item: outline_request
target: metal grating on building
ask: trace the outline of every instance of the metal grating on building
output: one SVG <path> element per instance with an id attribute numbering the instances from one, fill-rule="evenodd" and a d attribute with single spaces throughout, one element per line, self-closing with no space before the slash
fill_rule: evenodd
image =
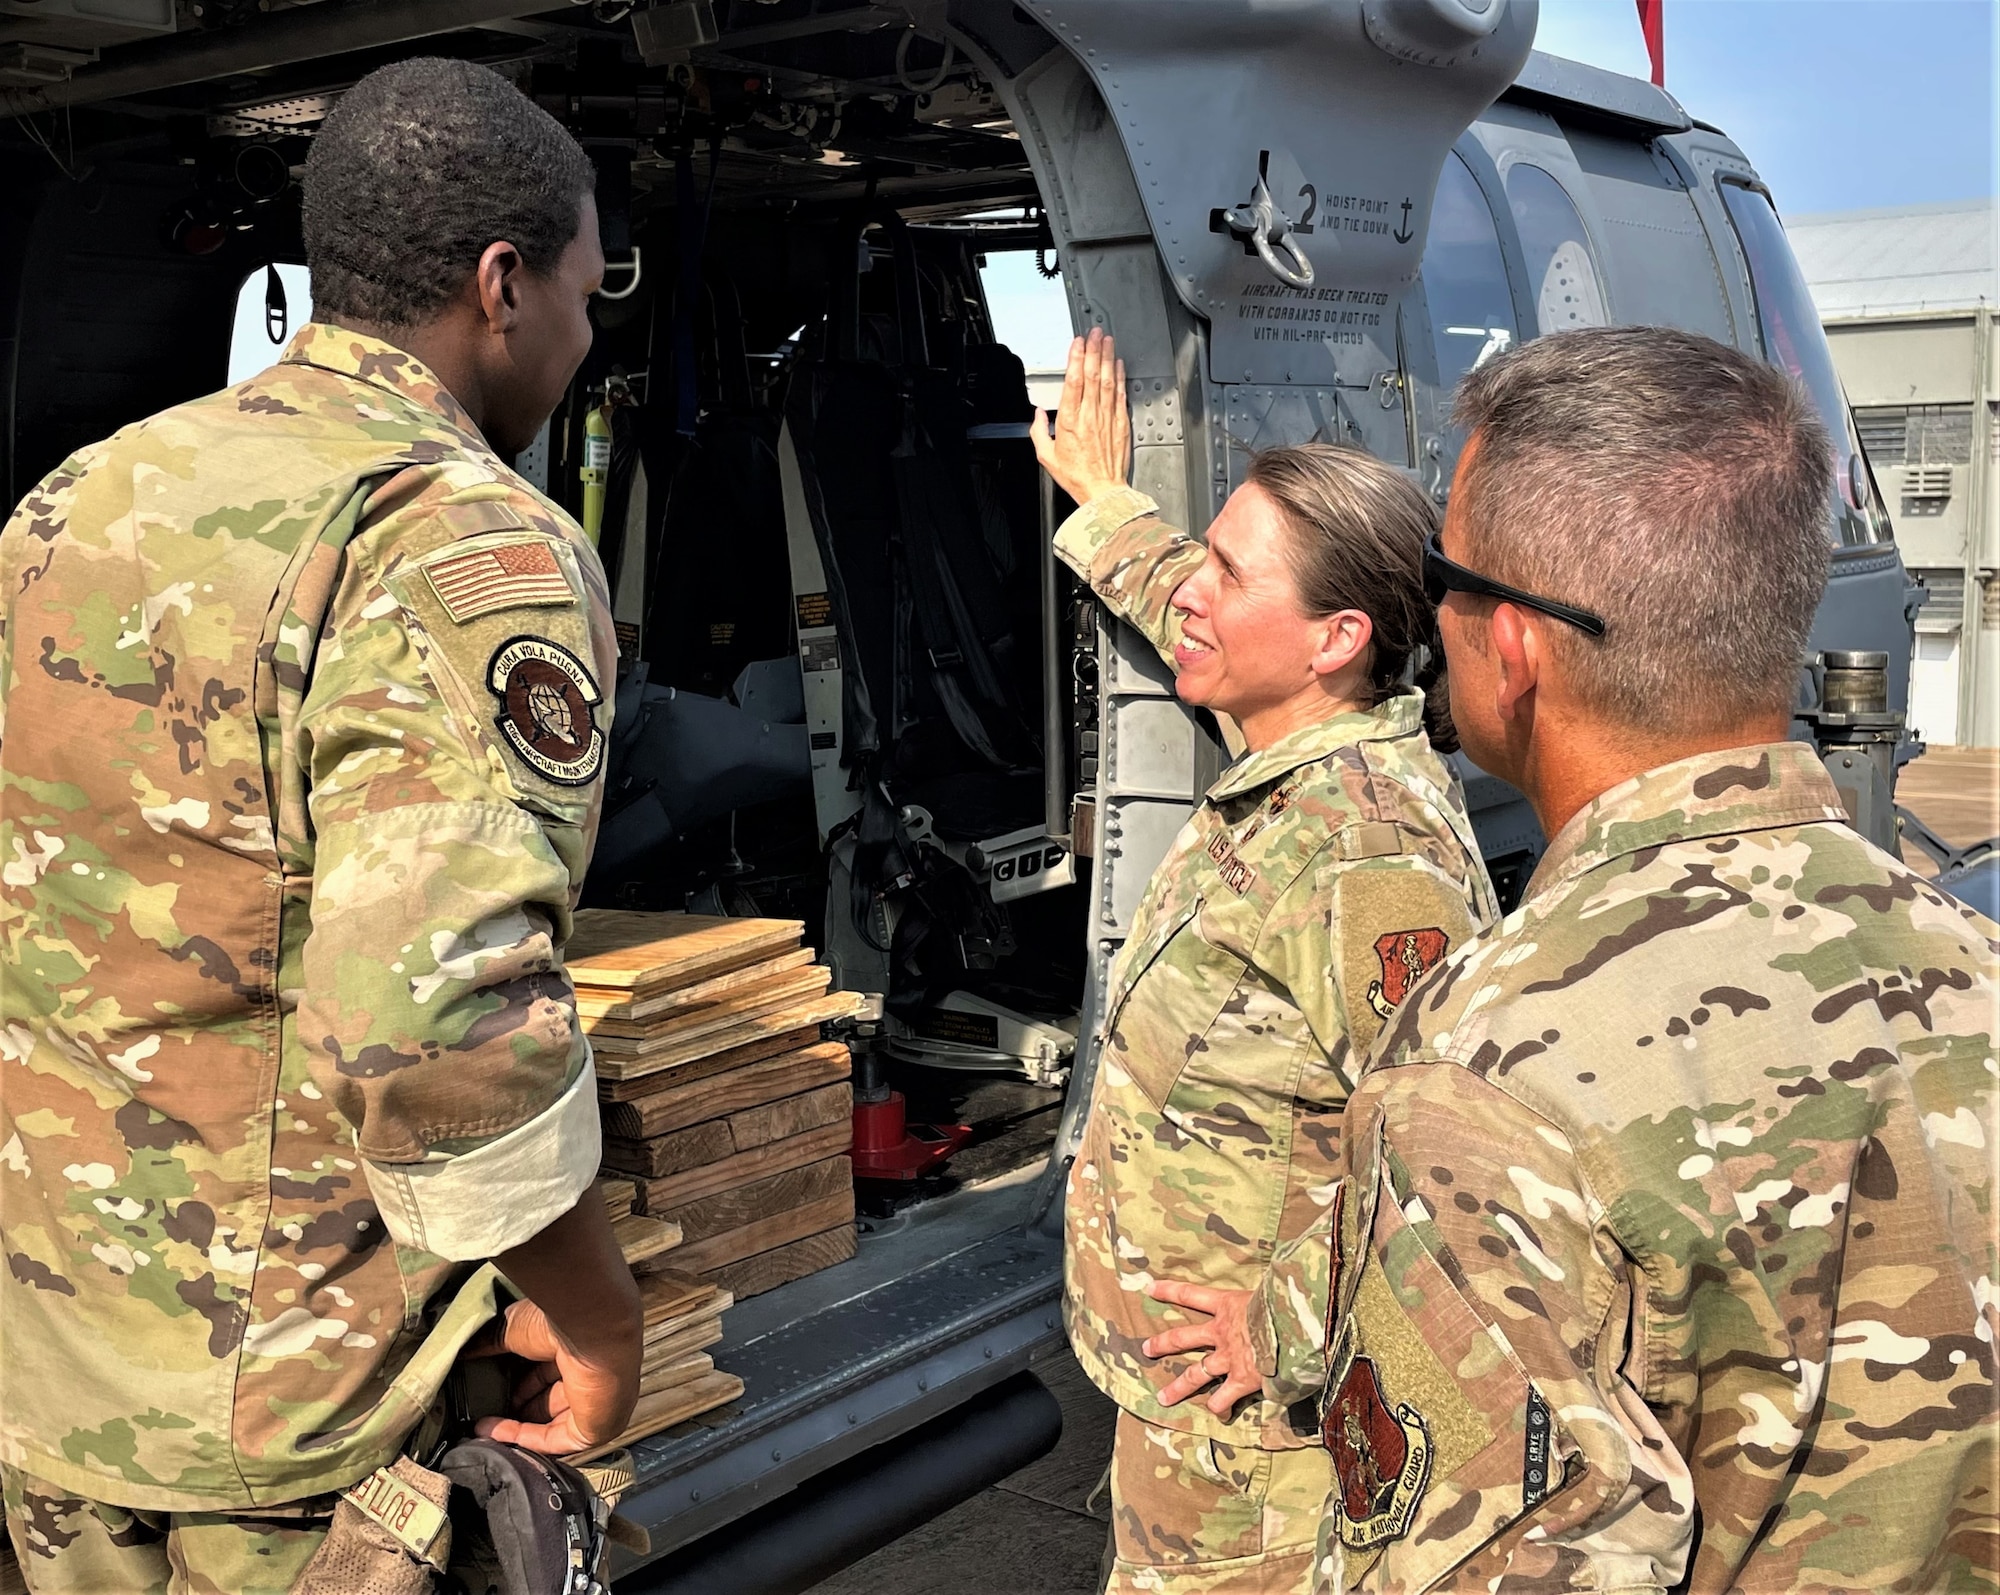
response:
<path id="1" fill-rule="evenodd" d="M 1933 404 L 1910 406 L 1874 406 L 1857 408 L 1854 412 L 1857 431 L 1868 459 L 1878 470 L 1905 465 L 1912 466 L 1966 464 L 1971 460 L 1973 411 L 1971 404 Z"/>
<path id="2" fill-rule="evenodd" d="M 1910 572 L 1926 590 L 1928 597 L 1917 618 L 1918 629 L 1925 632 L 1956 631 L 1961 625 L 1963 616 L 1964 574 L 1963 569 L 1951 567 L 1916 567 Z"/>
<path id="3" fill-rule="evenodd" d="M 1903 514 L 1913 516 L 1933 516 L 1942 514 L 1952 495 L 1954 468 L 1949 465 L 1907 466 L 1902 486 L 1901 509 Z"/>
<path id="4" fill-rule="evenodd" d="M 1972 405 L 1966 403 L 1912 407 L 1908 419 L 1907 461 L 1912 464 L 1968 464 L 1972 453 Z"/>
<path id="5" fill-rule="evenodd" d="M 1852 414 L 1862 448 L 1869 461 L 1878 471 L 1904 464 L 1906 456 L 1908 425 L 1908 406 L 1903 406 L 1856 407 Z"/>

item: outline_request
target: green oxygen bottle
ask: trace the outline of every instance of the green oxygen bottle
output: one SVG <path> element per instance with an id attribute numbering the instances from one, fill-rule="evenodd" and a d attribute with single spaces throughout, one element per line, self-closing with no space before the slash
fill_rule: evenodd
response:
<path id="1" fill-rule="evenodd" d="M 602 402 L 592 405 L 585 417 L 582 458 L 579 474 L 582 490 L 581 526 L 593 547 L 599 544 L 612 456 L 611 403 L 607 394 Z"/>

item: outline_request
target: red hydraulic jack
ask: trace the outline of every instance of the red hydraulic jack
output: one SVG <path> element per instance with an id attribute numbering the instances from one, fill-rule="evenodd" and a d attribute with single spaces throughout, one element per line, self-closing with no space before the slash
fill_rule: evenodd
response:
<path id="1" fill-rule="evenodd" d="M 882 1077 L 879 1060 L 871 1048 L 856 1047 L 852 1165 L 857 1178 L 909 1183 L 940 1166 L 971 1137 L 972 1126 L 907 1124 L 905 1096 L 889 1087 Z"/>

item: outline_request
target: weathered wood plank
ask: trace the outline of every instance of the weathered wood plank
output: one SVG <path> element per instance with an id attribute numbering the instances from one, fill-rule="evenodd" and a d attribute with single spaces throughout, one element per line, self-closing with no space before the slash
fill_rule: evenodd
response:
<path id="1" fill-rule="evenodd" d="M 598 1178 L 597 1185 L 598 1193 L 604 1202 L 608 1216 L 614 1221 L 631 1213 L 637 1198 L 637 1185 L 632 1181 L 618 1176 L 606 1176 Z"/>
<path id="2" fill-rule="evenodd" d="M 649 1212 L 667 1210 L 719 1192 L 728 1190 L 849 1151 L 852 1139 L 851 1121 L 832 1124 L 714 1162 L 649 1180 L 642 1185 L 642 1201 Z"/>
<path id="3" fill-rule="evenodd" d="M 678 1083 L 630 1103 L 607 1104 L 602 1111 L 605 1133 L 628 1141 L 659 1135 L 848 1078 L 852 1067 L 850 1051 L 844 1043 L 827 1042 L 746 1064 L 723 1073 Z"/>
<path id="4" fill-rule="evenodd" d="M 691 1352 L 701 1350 L 719 1340 L 723 1334 L 720 1313 L 712 1316 L 698 1318 L 656 1341 L 648 1341 L 643 1348 L 641 1368 L 642 1377 L 649 1369 L 669 1363 Z"/>
<path id="5" fill-rule="evenodd" d="M 712 1357 L 704 1352 L 697 1351 L 684 1353 L 673 1359 L 661 1363 L 649 1371 L 642 1370 L 640 1382 L 641 1396 L 687 1384 L 713 1371 L 715 1365 Z"/>
<path id="6" fill-rule="evenodd" d="M 845 1080 L 728 1115 L 727 1121 L 735 1151 L 742 1152 L 830 1124 L 852 1119 L 852 1088 Z"/>
<path id="7" fill-rule="evenodd" d="M 589 1461 L 735 1399 L 743 1393 L 744 1385 L 738 1377 L 720 1371 L 709 1373 L 689 1383 L 640 1397 L 627 1430 L 604 1444 L 565 1459 L 574 1464 Z"/>
<path id="8" fill-rule="evenodd" d="M 668 1327 L 684 1322 L 696 1312 L 720 1312 L 727 1302 L 715 1306 L 711 1293 L 716 1287 L 683 1271 L 663 1269 L 640 1280 L 639 1285 L 646 1337 L 652 1338 L 656 1330 L 664 1333 Z"/>
<path id="9" fill-rule="evenodd" d="M 729 1288 L 741 1300 L 854 1257 L 857 1247 L 856 1230 L 851 1222 L 824 1233 L 800 1240 L 713 1270 L 709 1277 Z"/>
<path id="10" fill-rule="evenodd" d="M 643 1178 L 656 1178 L 730 1157 L 735 1150 L 726 1119 L 717 1119 L 646 1139 L 634 1140 L 605 1135 L 601 1155 L 605 1167 Z M 636 1205 L 644 1211 L 645 1187 L 641 1184 Z"/>
<path id="11" fill-rule="evenodd" d="M 853 1194 L 852 1160 L 841 1155 L 790 1170 L 678 1206 L 660 1215 L 681 1226 L 684 1246 L 740 1228 L 766 1216 L 785 1212 L 840 1193 Z M 678 1257 L 674 1266 L 689 1272 L 701 1271 Z"/>
<path id="12" fill-rule="evenodd" d="M 656 1217 L 632 1214 L 613 1222 L 612 1229 L 628 1266 L 635 1265 L 662 1254 L 678 1246 L 682 1239 L 679 1227 Z"/>
<path id="13" fill-rule="evenodd" d="M 685 1248 L 682 1262 L 695 1270 L 708 1271 L 853 1221 L 856 1209 L 852 1186 L 789 1211 L 769 1214 L 739 1228 L 717 1234 Z"/>

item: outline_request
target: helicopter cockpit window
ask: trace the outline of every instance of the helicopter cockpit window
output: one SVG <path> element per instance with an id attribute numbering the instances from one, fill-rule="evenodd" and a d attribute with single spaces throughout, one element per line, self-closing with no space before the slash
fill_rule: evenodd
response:
<path id="1" fill-rule="evenodd" d="M 1538 332 L 1542 334 L 1609 324 L 1605 296 L 1586 231 L 1572 201 L 1555 178 L 1540 167 L 1518 162 L 1508 169 L 1504 181 L 1509 205 L 1526 262 L 1530 289 L 1535 297 Z"/>
<path id="2" fill-rule="evenodd" d="M 1518 335 L 1497 226 L 1480 186 L 1463 160 L 1454 153 L 1447 157 L 1440 176 L 1420 273 L 1432 331 L 1440 390 L 1449 393 L 1464 375 L 1516 344 Z"/>
<path id="3" fill-rule="evenodd" d="M 302 264 L 280 263 L 274 267 L 260 266 L 243 281 L 236 300 L 227 372 L 228 384 L 240 383 L 277 362 L 292 334 L 312 319 L 308 268 Z"/>
<path id="4" fill-rule="evenodd" d="M 1024 362 L 1031 396 L 1038 407 L 1053 408 L 1059 399 L 1072 329 L 1069 306 L 1056 251 L 1018 248 L 989 251 L 981 256 L 980 273 L 995 340 L 1013 350 Z"/>
<path id="5" fill-rule="evenodd" d="M 1742 184 L 1724 181 L 1719 187 L 1748 264 L 1764 356 L 1771 363 L 1791 373 L 1810 394 L 1835 444 L 1835 487 L 1831 538 L 1840 547 L 1887 541 L 1891 534 L 1857 437 L 1816 308 L 1767 194 Z"/>

